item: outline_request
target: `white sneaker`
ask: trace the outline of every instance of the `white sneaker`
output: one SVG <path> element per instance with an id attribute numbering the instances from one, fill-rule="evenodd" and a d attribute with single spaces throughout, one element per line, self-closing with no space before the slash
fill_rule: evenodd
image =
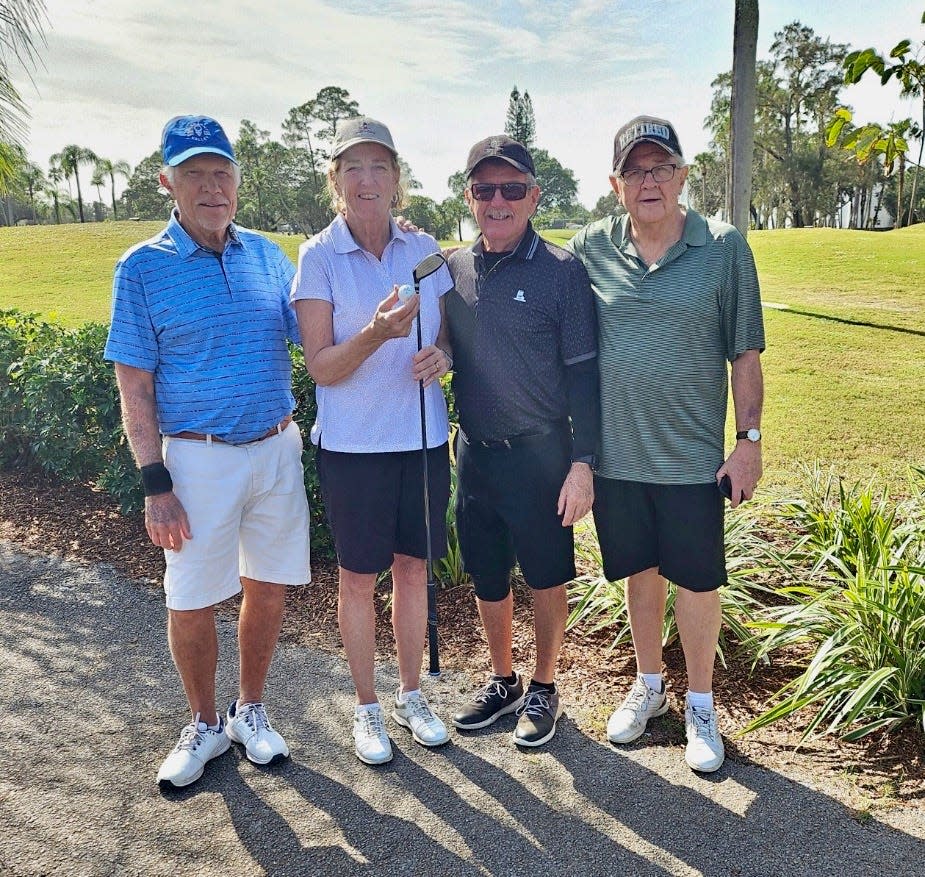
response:
<path id="1" fill-rule="evenodd" d="M 193 722 L 182 729 L 178 743 L 162 763 L 157 775 L 157 783 L 164 789 L 184 787 L 193 783 L 202 776 L 206 763 L 229 749 L 230 742 L 225 733 L 222 720 L 219 715 L 219 728 L 213 729 L 200 720 L 197 712 Z"/>
<path id="2" fill-rule="evenodd" d="M 381 764 L 391 761 L 392 757 L 391 744 L 385 729 L 383 713 L 379 705 L 359 706 L 355 708 L 353 734 L 355 742 L 355 752 L 358 758 L 366 764 L 375 765 Z"/>
<path id="3" fill-rule="evenodd" d="M 607 724 L 607 737 L 610 742 L 620 744 L 630 743 L 642 735 L 650 718 L 663 715 L 669 709 L 663 682 L 663 692 L 657 692 L 647 686 L 641 675 L 638 675 L 623 704 L 612 713 Z"/>
<path id="4" fill-rule="evenodd" d="M 688 765 L 695 771 L 709 773 L 717 770 L 724 761 L 724 745 L 717 727 L 717 715 L 715 710 L 693 707 L 688 703 L 685 713 L 685 722 L 687 741 L 685 757 Z"/>
<path id="5" fill-rule="evenodd" d="M 450 739 L 447 730 L 441 719 L 435 714 L 425 698 L 419 691 L 407 693 L 405 702 L 399 702 L 397 692 L 395 698 L 395 702 L 392 717 L 400 725 L 411 730 L 413 739 L 421 745 L 430 747 L 442 745 Z"/>
<path id="6" fill-rule="evenodd" d="M 279 733 L 272 728 L 262 702 L 239 705 L 236 699 L 230 705 L 227 712 L 225 732 L 231 740 L 244 746 L 246 755 L 251 762 L 261 765 L 276 764 L 289 756 L 289 747 Z"/>

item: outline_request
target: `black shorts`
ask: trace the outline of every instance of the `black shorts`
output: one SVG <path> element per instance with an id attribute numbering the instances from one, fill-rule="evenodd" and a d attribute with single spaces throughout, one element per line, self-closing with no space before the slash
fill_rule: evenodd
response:
<path id="1" fill-rule="evenodd" d="M 516 560 L 529 587 L 540 590 L 564 584 L 575 577 L 573 532 L 571 527 L 563 527 L 557 508 L 559 494 L 571 464 L 571 436 L 567 425 L 551 433 L 512 440 L 511 446 L 486 447 L 476 442 L 468 443 L 461 430 L 457 434 L 456 451 L 458 478 L 456 513 L 459 542 L 466 571 L 473 577 L 477 597 L 492 601 L 504 599 L 510 591 L 510 573 Z"/>
<path id="2" fill-rule="evenodd" d="M 316 465 L 326 513 L 334 538 L 339 566 L 356 573 L 378 573 L 391 567 L 394 553 L 421 558 L 426 557 L 423 484 L 423 457 L 421 451 L 374 453 L 344 453 L 317 448 Z M 442 558 L 447 552 L 446 519 L 450 485 L 448 444 L 428 450 L 428 475 L 432 558 Z"/>
<path id="3" fill-rule="evenodd" d="M 715 590 L 727 582 L 724 546 L 724 500 L 715 484 L 670 485 L 634 482 L 594 476 L 595 497 L 593 511 L 606 579 L 614 581 L 654 567 L 668 580 L 690 591 L 703 592 Z"/>

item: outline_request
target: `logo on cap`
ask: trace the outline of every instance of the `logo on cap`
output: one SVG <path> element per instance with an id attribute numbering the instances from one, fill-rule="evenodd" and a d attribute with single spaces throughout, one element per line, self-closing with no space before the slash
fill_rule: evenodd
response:
<path id="1" fill-rule="evenodd" d="M 636 125 L 624 132 L 620 137 L 620 149 L 626 148 L 627 144 L 639 139 L 650 137 L 656 137 L 669 142 L 671 139 L 669 131 L 667 127 L 662 125 L 651 123 L 643 123 Z"/>
<path id="2" fill-rule="evenodd" d="M 501 140 L 498 138 L 491 138 L 489 141 L 485 149 L 486 154 L 487 153 L 501 154 L 503 150 L 503 146 Z"/>

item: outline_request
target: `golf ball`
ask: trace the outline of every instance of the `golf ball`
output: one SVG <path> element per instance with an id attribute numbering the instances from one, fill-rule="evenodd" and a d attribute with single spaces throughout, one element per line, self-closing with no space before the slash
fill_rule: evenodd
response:
<path id="1" fill-rule="evenodd" d="M 403 303 L 408 301 L 414 294 L 414 290 L 412 286 L 408 284 L 404 284 L 399 287 L 398 294 L 399 301 Z"/>

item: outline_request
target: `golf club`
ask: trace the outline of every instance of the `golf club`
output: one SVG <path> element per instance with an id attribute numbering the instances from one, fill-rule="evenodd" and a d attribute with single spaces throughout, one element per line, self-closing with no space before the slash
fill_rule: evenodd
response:
<path id="1" fill-rule="evenodd" d="M 437 623 L 436 587 L 434 582 L 429 501 L 429 488 L 425 396 L 424 379 L 419 381 L 420 410 L 422 445 L 424 511 L 426 548 L 427 596 L 428 615 L 429 675 L 440 676 Z M 446 262 L 441 253 L 435 252 L 422 259 L 413 269 L 414 293 L 420 295 L 420 282 L 435 272 Z M 421 309 L 417 316 L 417 346 L 419 352 L 422 348 Z"/>

